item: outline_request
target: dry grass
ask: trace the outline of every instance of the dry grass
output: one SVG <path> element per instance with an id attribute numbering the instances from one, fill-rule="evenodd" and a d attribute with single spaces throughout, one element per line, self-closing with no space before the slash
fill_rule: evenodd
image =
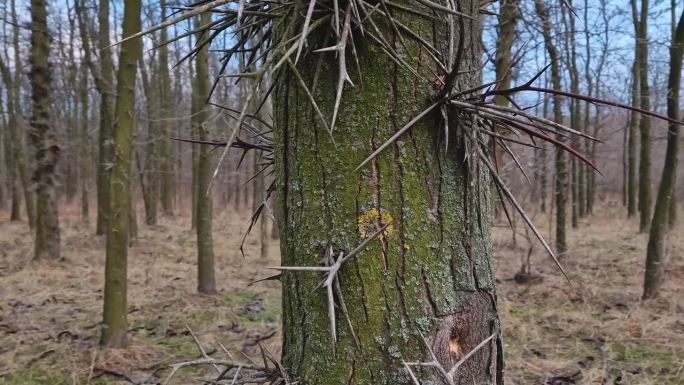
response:
<path id="1" fill-rule="evenodd" d="M 534 270 L 544 278 L 543 283 L 535 285 L 520 285 L 511 280 L 520 266 L 520 259 L 528 254 L 529 242 L 519 235 L 517 245 L 512 244 L 510 231 L 499 230 L 495 232 L 495 242 L 500 310 L 505 336 L 508 384 L 678 384 L 684 384 L 684 272 L 684 242 L 681 226 L 669 234 L 666 279 L 660 299 L 640 301 L 647 236 L 638 232 L 638 223 L 625 220 L 625 211 L 617 205 L 603 204 L 590 219 L 580 221 L 579 229 L 570 232 L 570 252 L 561 260 L 575 288 L 570 288 L 538 246 L 533 257 Z M 545 218 L 535 220 L 544 225 Z"/>
<path id="2" fill-rule="evenodd" d="M 131 347 L 124 350 L 99 351 L 97 347 L 101 310 L 104 239 L 93 236 L 92 226 L 80 225 L 74 208 L 63 208 L 63 262 L 31 263 L 32 237 L 24 223 L 0 222 L 0 384 L 88 384 L 140 382 L 165 376 L 169 363 L 199 356 L 195 346 L 185 327 L 186 323 L 209 348 L 216 348 L 219 341 L 234 351 L 256 354 L 256 341 L 262 340 L 277 352 L 279 343 L 280 295 L 278 284 L 270 281 L 248 288 L 248 283 L 267 274 L 263 267 L 277 264 L 277 245 L 271 245 L 271 259 L 241 258 L 238 247 L 249 214 L 223 213 L 215 222 L 215 244 L 220 294 L 212 297 L 195 293 L 194 232 L 189 229 L 187 217 L 164 218 L 157 227 L 140 226 L 140 236 L 129 253 Z M 499 306 L 505 335 L 508 384 L 684 384 L 684 257 L 684 239 L 681 228 L 670 235 L 667 280 L 660 299 L 645 302 L 639 301 L 646 236 L 637 234 L 635 224 L 623 220 L 623 209 L 604 204 L 590 220 L 581 222 L 581 229 L 571 232 L 572 251 L 562 259 L 576 289 L 570 289 L 538 247 L 533 257 L 535 271 L 545 279 L 538 285 L 519 285 L 511 280 L 529 246 L 522 235 L 514 246 L 508 230 L 495 229 Z M 247 255 L 258 255 L 255 237 L 247 243 Z M 187 379 L 197 377 L 199 373 L 186 372 Z"/>
<path id="3" fill-rule="evenodd" d="M 97 347 L 100 328 L 104 262 L 104 239 L 93 235 L 93 226 L 82 226 L 66 208 L 62 213 L 63 261 L 44 263 L 30 262 L 32 251 L 32 237 L 24 223 L 0 223 L 0 367 L 0 383 L 15 384 L 84 384 L 110 383 L 115 379 L 141 381 L 152 375 L 164 377 L 169 363 L 199 355 L 186 327 L 186 323 L 204 343 L 217 347 L 216 341 L 220 341 L 230 350 L 256 354 L 256 341 L 262 340 L 267 345 L 279 346 L 279 286 L 269 281 L 254 287 L 246 287 L 250 282 L 263 276 L 265 266 L 277 264 L 277 246 L 272 246 L 274 258 L 267 260 L 243 259 L 238 248 L 249 214 L 226 213 L 218 218 L 215 225 L 215 246 L 217 269 L 217 283 L 221 291 L 217 296 L 207 296 L 196 293 L 195 236 L 186 218 L 163 218 L 158 226 L 141 226 L 140 235 L 129 252 L 129 317 L 132 345 L 126 350 L 100 351 Z M 245 250 L 250 255 L 258 255 L 256 239 L 249 239 Z"/>

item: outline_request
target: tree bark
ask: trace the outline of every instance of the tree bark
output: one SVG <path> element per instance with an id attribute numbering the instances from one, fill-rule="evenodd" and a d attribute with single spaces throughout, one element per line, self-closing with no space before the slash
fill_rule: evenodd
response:
<path id="1" fill-rule="evenodd" d="M 640 115 L 635 111 L 631 111 L 628 133 L 628 149 L 627 153 L 628 163 L 628 182 L 627 201 L 628 217 L 631 218 L 635 216 L 637 212 L 637 155 L 636 151 L 637 145 L 637 123 Z M 635 59 L 632 69 L 631 100 L 631 104 L 634 108 L 638 106 L 638 93 L 639 87 L 638 68 L 638 64 Z"/>
<path id="2" fill-rule="evenodd" d="M 360 162 L 428 104 L 432 88 L 412 76 L 366 38 L 358 37 L 354 41 L 364 86 L 344 92 L 334 133 L 335 145 L 320 123 L 295 75 L 287 70 L 279 74 L 274 97 L 277 212 L 282 239 L 281 248 L 283 266 L 316 266 L 327 249 L 347 252 L 373 233 L 381 223 L 393 222 L 384 235 L 373 241 L 342 269 L 340 283 L 349 319 L 359 343 L 358 348 L 338 308 L 336 353 L 331 350 L 326 295 L 320 288 L 320 275 L 302 272 L 283 272 L 283 363 L 302 384 L 401 384 L 411 382 L 401 362 L 429 360 L 421 332 L 444 367 L 449 367 L 493 333 L 496 337 L 464 363 L 455 376 L 455 384 L 501 384 L 503 368 L 491 264 L 489 177 L 475 157 L 466 165 L 464 147 L 454 130 L 448 151 L 435 114 L 419 123 L 361 170 L 355 171 Z M 458 87 L 467 88 L 480 84 L 480 25 L 465 20 L 464 51 L 460 69 L 471 76 L 460 76 Z M 337 81 L 337 60 L 334 53 L 324 53 L 315 96 L 321 109 L 332 112 Z M 429 41 L 446 41 L 445 22 L 437 18 L 433 22 L 414 15 L 398 14 L 396 18 L 410 25 Z M 299 72 L 307 84 L 312 84 L 317 60 L 308 56 L 299 60 Z M 401 45 L 390 26 L 377 25 L 398 50 Z M 436 373 L 426 370 L 419 375 L 432 383 L 442 383 Z M 472 15 L 471 2 L 457 1 L 460 10 Z M 420 52 L 412 41 L 406 41 L 407 52 L 417 57 Z M 423 75 L 431 74 L 429 64 L 421 63 L 414 69 Z M 289 24 L 301 22 L 300 15 Z"/>
<path id="3" fill-rule="evenodd" d="M 566 231 L 566 221 L 567 177 L 565 154 L 562 148 L 556 146 L 555 157 L 555 167 L 556 171 L 555 180 L 556 229 L 556 251 L 560 256 L 567 251 Z M 559 53 L 553 41 L 552 36 L 551 23 L 548 8 L 543 4 L 541 0 L 535 0 L 535 8 L 542 25 L 542 31 L 544 36 L 545 46 L 548 52 L 551 63 L 551 80 L 553 88 L 559 92 L 561 89 L 561 82 Z M 554 121 L 558 123 L 563 123 L 562 108 L 562 101 L 560 96 L 556 94 L 553 98 Z M 557 135 L 555 139 L 563 143 L 566 139 L 561 135 Z"/>
<path id="4" fill-rule="evenodd" d="M 161 189 L 160 194 L 163 212 L 167 216 L 173 216 L 174 210 L 173 204 L 174 192 L 174 172 L 172 152 L 170 137 L 172 136 L 171 125 L 162 123 L 161 128 L 161 140 L 158 144 L 160 147 L 160 165 L 162 170 L 161 179 Z M 170 81 L 168 55 L 167 36 L 167 32 L 166 28 L 162 28 L 160 32 L 159 65 L 159 76 L 160 116 L 163 118 L 169 118 L 172 114 L 172 109 L 170 101 Z M 160 4 L 162 20 L 166 18 L 167 5 L 165 0 L 161 0 Z"/>
<path id="5" fill-rule="evenodd" d="M 31 163 L 26 156 L 24 147 L 25 139 L 24 135 L 20 135 L 23 123 L 19 109 L 20 101 L 20 94 L 22 71 L 21 51 L 19 41 L 20 37 L 19 28 L 14 27 L 12 37 L 12 46 L 14 50 L 14 54 L 15 70 L 14 68 L 13 97 L 14 109 L 10 113 L 10 119 L 13 117 L 14 121 L 10 120 L 10 134 L 12 138 L 13 145 L 12 149 L 14 162 L 17 169 L 22 187 L 28 223 L 31 229 L 35 229 L 35 222 L 36 218 L 35 209 L 35 195 L 31 180 L 29 169 Z M 12 22 L 15 26 L 19 26 L 16 9 L 16 4 L 14 0 L 11 0 L 11 14 Z"/>
<path id="6" fill-rule="evenodd" d="M 668 216 L 675 190 L 675 184 L 678 161 L 678 146 L 680 125 L 670 122 L 668 126 L 668 135 L 664 166 L 656 200 L 653 217 L 651 221 L 647 253 L 644 283 L 643 300 L 657 296 L 662 281 L 665 246 L 664 238 L 668 228 Z M 672 42 L 670 50 L 670 72 L 668 80 L 667 111 L 669 118 L 679 121 L 680 117 L 679 98 L 681 85 L 682 57 L 684 50 L 684 11 L 678 23 Z"/>
<path id="7" fill-rule="evenodd" d="M 4 150 L 5 162 L 7 173 L 7 182 L 9 193 L 11 197 L 10 212 L 10 221 L 19 221 L 21 218 L 20 210 L 21 198 L 19 191 L 18 181 L 16 176 L 18 167 L 17 166 L 18 159 L 16 147 L 20 147 L 22 143 L 18 142 L 17 133 L 17 124 L 15 104 L 15 95 L 14 88 L 16 86 L 8 66 L 4 62 L 0 57 L 0 72 L 7 91 L 7 101 L 6 105 L 9 116 L 4 137 Z"/>
<path id="8" fill-rule="evenodd" d="M 111 190 L 109 195 L 111 199 L 107 228 L 104 300 L 103 325 L 100 345 L 115 348 L 126 346 L 127 316 L 127 257 L 130 226 L 130 183 L 131 140 L 134 128 L 135 93 L 136 67 L 141 43 L 140 39 L 132 39 L 122 43 L 119 58 L 119 66 L 117 78 L 117 94 L 115 110 L 114 141 L 114 162 L 111 175 L 110 186 Z M 140 15 L 141 5 L 140 0 L 129 0 L 124 4 L 123 37 L 129 36 L 140 31 L 141 25 Z"/>
<path id="9" fill-rule="evenodd" d="M 196 226 L 198 261 L 198 291 L 207 294 L 216 294 L 216 290 L 212 228 L 212 197 L 210 185 L 213 170 L 211 148 L 205 145 L 200 145 L 197 150 L 198 156 L 195 181 L 197 182 L 196 193 Z M 195 88 L 196 94 L 193 98 L 195 104 L 192 122 L 193 130 L 198 133 L 198 140 L 210 140 L 210 125 L 211 111 L 207 101 L 210 95 L 210 89 L 208 59 L 209 44 L 198 50 L 195 58 L 196 76 Z M 197 20 L 197 28 L 211 23 L 211 13 L 203 13 Z M 197 46 L 201 46 L 208 38 L 208 34 L 203 34 L 198 39 Z"/>
<path id="10" fill-rule="evenodd" d="M 112 135 L 113 116 L 111 95 L 113 87 L 113 63 L 108 49 L 101 49 L 100 54 L 100 65 L 99 72 L 94 76 L 97 88 L 100 95 L 100 114 L 98 146 L 99 150 L 98 159 L 97 192 L 97 212 L 96 235 L 102 235 L 107 233 L 107 228 L 110 200 L 110 190 L 109 179 L 113 160 Z M 109 0 L 100 0 L 98 12 L 99 30 L 98 46 L 104 48 L 110 45 L 109 35 L 111 32 L 109 20 Z M 95 75 L 95 67 L 91 64 L 91 72 Z"/>
<path id="11" fill-rule="evenodd" d="M 651 155 L 650 151 L 651 143 L 650 135 L 651 127 L 651 118 L 641 113 L 639 122 L 640 142 L 639 185 L 638 184 L 639 198 L 638 205 L 640 213 L 640 222 L 639 226 L 640 232 L 644 232 L 648 231 L 650 225 L 652 204 L 651 191 L 651 178 L 650 174 L 651 160 Z M 636 57 L 639 81 L 640 103 L 640 108 L 646 110 L 650 110 L 650 92 L 648 74 L 648 0 L 641 0 L 641 9 L 637 15 L 636 7 L 636 0 L 631 0 L 632 9 L 635 20 L 636 42 L 636 48 L 635 57 Z"/>
<path id="12" fill-rule="evenodd" d="M 80 160 L 82 173 L 81 178 L 81 220 L 86 223 L 89 223 L 90 211 L 90 180 L 92 172 L 91 165 L 92 158 L 91 149 L 91 144 L 89 134 L 89 108 L 88 85 L 88 76 L 87 69 L 81 65 L 81 75 L 79 93 L 81 108 L 81 119 L 80 123 L 81 127 L 80 134 L 81 141 L 80 146 Z"/>
<path id="13" fill-rule="evenodd" d="M 31 0 L 31 68 L 30 75 L 32 94 L 32 112 L 29 136 L 35 151 L 36 162 L 33 177 L 36 188 L 36 215 L 34 259 L 60 259 L 60 237 L 56 187 L 57 181 L 56 168 L 61 148 L 57 141 L 54 130 L 50 124 L 50 102 L 49 98 L 50 84 L 49 51 L 49 35 L 47 27 L 47 13 L 45 0 Z"/>
<path id="14" fill-rule="evenodd" d="M 162 173 L 159 171 L 162 166 L 159 152 L 159 146 L 163 140 L 167 140 L 164 135 L 160 135 L 159 114 L 159 109 L 157 104 L 161 102 L 155 94 L 141 52 L 140 57 L 140 70 L 146 102 L 147 118 L 147 131 L 145 151 L 145 155 L 142 160 L 138 156 L 139 171 L 141 174 L 141 185 L 145 210 L 145 223 L 148 225 L 157 225 L 157 210 Z M 164 159 L 164 161 L 169 161 L 169 159 Z"/>

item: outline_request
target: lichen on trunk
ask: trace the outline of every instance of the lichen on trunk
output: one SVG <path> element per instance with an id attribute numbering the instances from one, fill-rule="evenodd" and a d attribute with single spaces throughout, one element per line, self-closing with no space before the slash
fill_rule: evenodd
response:
<path id="1" fill-rule="evenodd" d="M 361 161 L 430 103 L 435 69 L 427 54 L 411 41 L 399 42 L 391 27 L 384 22 L 376 22 L 384 37 L 420 75 L 416 77 L 390 59 L 378 45 L 355 31 L 354 45 L 358 55 L 360 72 L 351 73 L 356 88 L 345 90 L 333 138 L 325 130 L 298 79 L 290 70 L 280 70 L 274 98 L 277 211 L 280 229 L 283 266 L 317 266 L 327 247 L 337 252 L 351 250 L 382 223 L 393 221 L 388 230 L 343 267 L 340 282 L 351 330 L 342 311 L 338 311 L 336 353 L 332 350 L 325 292 L 318 287 L 322 278 L 315 273 L 289 272 L 283 273 L 283 363 L 302 384 L 402 384 L 411 381 L 401 362 L 428 360 L 428 352 L 421 338 L 423 334 L 442 364 L 447 368 L 492 334 L 498 336 L 475 354 L 456 372 L 456 384 L 501 383 L 503 366 L 492 269 L 491 265 L 489 177 L 475 157 L 466 155 L 461 126 L 472 124 L 470 116 L 450 115 L 450 142 L 447 150 L 439 113 L 429 115 L 367 165 L 355 172 Z M 337 85 L 337 60 L 334 53 L 304 55 L 296 66 L 307 85 L 318 83 L 312 93 L 324 114 L 332 115 Z M 479 40 L 480 27 L 476 21 L 457 19 L 465 32 L 461 71 L 472 75 L 459 77 L 455 89 L 470 88 L 480 83 Z M 398 11 L 394 17 L 446 51 L 446 22 Z M 438 372 L 423 370 L 420 379 L 441 383 Z M 464 13 L 478 12 L 459 2 Z M 352 335 L 352 329 L 358 338 L 358 347 Z"/>

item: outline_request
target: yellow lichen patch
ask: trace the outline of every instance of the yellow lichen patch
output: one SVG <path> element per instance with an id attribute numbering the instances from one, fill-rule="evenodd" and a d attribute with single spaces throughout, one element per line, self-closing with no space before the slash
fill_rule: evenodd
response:
<path id="1" fill-rule="evenodd" d="M 460 343 L 458 338 L 454 336 L 452 336 L 449 341 L 449 352 L 453 355 L 460 357 L 461 355 L 461 348 Z"/>
<path id="2" fill-rule="evenodd" d="M 393 221 L 392 215 L 384 209 L 370 208 L 359 215 L 358 220 L 357 219 L 359 233 L 362 239 L 365 239 L 371 236 L 376 232 L 378 221 L 379 220 L 381 226 L 382 226 Z M 390 224 L 378 238 L 382 240 L 385 236 L 389 236 L 394 231 L 393 224 Z"/>

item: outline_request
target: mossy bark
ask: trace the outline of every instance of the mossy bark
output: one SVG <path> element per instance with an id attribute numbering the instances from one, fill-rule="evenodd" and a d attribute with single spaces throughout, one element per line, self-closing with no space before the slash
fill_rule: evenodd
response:
<path id="1" fill-rule="evenodd" d="M 196 200 L 196 226 L 198 257 L 198 291 L 207 294 L 216 294 L 213 242 L 212 233 L 212 196 L 210 186 L 213 164 L 210 146 L 200 145 L 197 150 L 198 154 L 197 168 L 195 170 L 197 174 Z M 197 92 L 193 97 L 194 106 L 193 123 L 194 130 L 198 133 L 198 140 L 210 140 L 210 108 L 206 103 L 210 93 L 208 58 L 209 45 L 205 45 L 197 54 L 195 58 L 196 74 L 196 87 L 192 89 Z M 211 13 L 204 13 L 197 20 L 197 27 L 211 23 Z M 205 33 L 198 42 L 198 47 L 209 36 Z"/>
<path id="2" fill-rule="evenodd" d="M 32 93 L 32 111 L 29 138 L 35 150 L 36 159 L 33 177 L 36 189 L 36 212 L 34 252 L 34 259 L 60 259 L 60 234 L 57 201 L 57 181 L 56 168 L 61 148 L 57 141 L 55 133 L 50 124 L 50 104 L 49 100 L 50 80 L 50 71 L 48 62 L 49 54 L 49 37 L 47 25 L 47 13 L 45 0 L 31 0 L 31 66 L 30 77 Z"/>
<path id="3" fill-rule="evenodd" d="M 658 293 L 662 280 L 665 247 L 664 242 L 665 235 L 668 229 L 668 216 L 671 209 L 674 194 L 678 160 L 678 148 L 680 125 L 675 123 L 669 123 L 666 152 L 662 175 L 650 228 L 645 272 L 643 298 L 645 299 L 655 297 Z M 681 85 L 682 57 L 684 50 L 684 13 L 683 13 L 677 26 L 670 52 L 670 72 L 668 82 L 667 111 L 668 117 L 674 120 L 680 120 L 679 98 Z"/>
<path id="4" fill-rule="evenodd" d="M 453 116 L 451 142 L 447 152 L 437 114 L 425 118 L 363 169 L 354 171 L 364 158 L 428 105 L 432 87 L 396 65 L 381 49 L 360 35 L 354 37 L 361 73 L 355 73 L 357 88 L 345 91 L 334 134 L 335 144 L 322 126 L 295 76 L 289 72 L 279 74 L 274 101 L 277 211 L 281 236 L 282 264 L 288 266 L 316 266 L 329 246 L 336 252 L 351 250 L 374 231 L 375 226 L 392 219 L 391 228 L 345 265 L 339 279 L 350 322 L 360 346 L 356 346 L 341 310 L 337 310 L 337 350 L 332 352 L 325 292 L 319 288 L 321 277 L 314 273 L 283 273 L 283 363 L 302 384 L 403 384 L 411 381 L 401 362 L 430 360 L 420 336 L 421 332 L 441 362 L 447 368 L 492 334 L 497 336 L 468 360 L 456 374 L 456 384 L 502 383 L 503 364 L 491 262 L 489 177 L 476 160 L 467 165 L 456 122 L 470 119 L 464 116 Z M 299 59 L 300 75 L 311 85 L 315 73 L 319 73 L 315 96 L 321 109 L 332 114 L 337 83 L 337 62 L 334 54 L 325 53 L 318 72 L 315 57 Z M 479 24 L 466 21 L 465 48 L 461 70 L 471 74 L 461 77 L 458 87 L 467 88 L 479 84 Z M 444 25 L 413 15 L 396 16 L 432 41 L 445 41 Z M 407 46 L 417 72 L 430 77 L 428 56 L 409 41 Z M 388 40 L 398 49 L 400 45 L 389 26 L 378 23 Z M 423 380 L 442 383 L 436 372 L 417 370 Z M 477 12 L 460 1 L 463 12 Z"/>
<path id="5" fill-rule="evenodd" d="M 131 150 L 131 141 L 134 125 L 136 68 L 141 42 L 139 38 L 122 42 L 119 59 L 119 68 L 117 76 L 117 95 L 115 108 L 114 143 L 114 161 L 110 182 L 110 201 L 107 230 L 103 324 L 100 345 L 108 347 L 122 347 L 126 345 L 127 320 L 127 257 L 131 215 L 130 195 L 131 177 L 130 172 Z M 132 0 L 125 3 L 123 25 L 123 37 L 129 36 L 139 31 L 141 26 L 140 13 L 142 3 L 138 0 Z"/>

